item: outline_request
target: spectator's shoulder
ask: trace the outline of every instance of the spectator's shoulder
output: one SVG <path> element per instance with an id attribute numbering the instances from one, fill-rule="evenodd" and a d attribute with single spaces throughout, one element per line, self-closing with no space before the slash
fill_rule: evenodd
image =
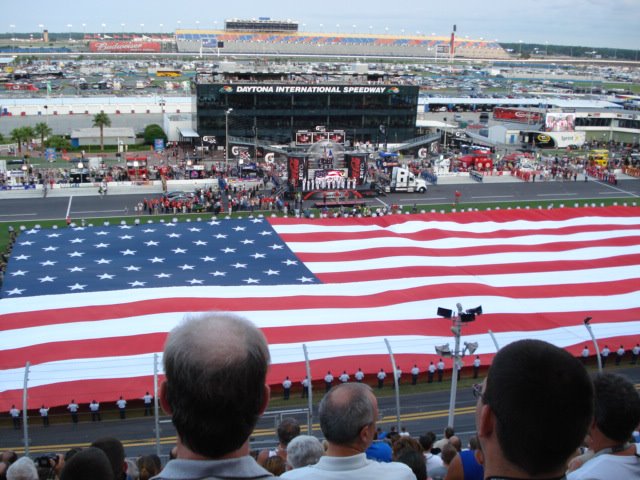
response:
<path id="1" fill-rule="evenodd" d="M 287 471 L 280 476 L 280 478 L 297 479 L 309 478 L 313 478 L 313 470 L 308 466 L 298 468 Z"/>
<path id="2" fill-rule="evenodd" d="M 415 480 L 415 475 L 409 466 L 403 463 L 397 462 L 390 462 L 388 463 L 379 463 L 380 467 L 386 472 L 395 480 L 401 480 L 405 479 L 410 480 Z"/>

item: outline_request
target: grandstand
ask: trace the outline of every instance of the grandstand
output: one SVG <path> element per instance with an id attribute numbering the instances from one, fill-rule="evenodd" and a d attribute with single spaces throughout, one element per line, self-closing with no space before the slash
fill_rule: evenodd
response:
<path id="1" fill-rule="evenodd" d="M 386 57 L 449 58 L 450 38 L 442 36 L 407 35 L 409 36 L 363 34 L 315 33 L 294 31 L 264 32 L 247 30 L 243 31 L 231 30 L 204 30 L 183 29 L 175 31 L 178 52 L 191 53 L 199 52 L 206 53 L 272 55 L 308 55 Z M 461 39 L 455 38 L 455 57 L 476 58 L 506 59 L 510 56 L 497 42 L 481 40 Z"/>

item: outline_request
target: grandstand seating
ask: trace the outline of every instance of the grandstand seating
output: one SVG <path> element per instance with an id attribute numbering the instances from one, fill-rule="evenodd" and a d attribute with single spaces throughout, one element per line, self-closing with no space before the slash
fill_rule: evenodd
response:
<path id="1" fill-rule="evenodd" d="M 448 47 L 451 40 L 447 37 L 407 36 L 383 35 L 301 33 L 270 33 L 230 32 L 218 30 L 177 30 L 176 37 L 178 52 L 216 51 L 218 42 L 224 42 L 224 53 L 265 54 L 313 54 L 378 56 L 435 57 L 438 47 Z M 459 57 L 474 58 L 508 58 L 508 55 L 498 43 L 481 40 L 455 40 L 455 55 Z M 441 57 L 447 54 L 437 53 Z"/>

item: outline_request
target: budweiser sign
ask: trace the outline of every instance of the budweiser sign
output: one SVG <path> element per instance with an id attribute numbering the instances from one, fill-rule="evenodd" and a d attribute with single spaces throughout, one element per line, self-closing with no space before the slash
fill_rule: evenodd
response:
<path id="1" fill-rule="evenodd" d="M 89 47 L 91 52 L 127 52 L 136 53 L 145 52 L 156 53 L 161 51 L 161 44 L 158 42 L 143 42 L 121 41 L 96 41 L 90 42 Z"/>

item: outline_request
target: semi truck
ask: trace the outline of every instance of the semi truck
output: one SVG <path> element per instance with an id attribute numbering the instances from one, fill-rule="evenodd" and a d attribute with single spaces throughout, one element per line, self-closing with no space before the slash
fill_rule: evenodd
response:
<path id="1" fill-rule="evenodd" d="M 409 169 L 402 167 L 393 167 L 388 183 L 385 187 L 385 192 L 414 192 L 425 193 L 427 190 L 427 185 L 426 181 L 412 173 Z"/>

